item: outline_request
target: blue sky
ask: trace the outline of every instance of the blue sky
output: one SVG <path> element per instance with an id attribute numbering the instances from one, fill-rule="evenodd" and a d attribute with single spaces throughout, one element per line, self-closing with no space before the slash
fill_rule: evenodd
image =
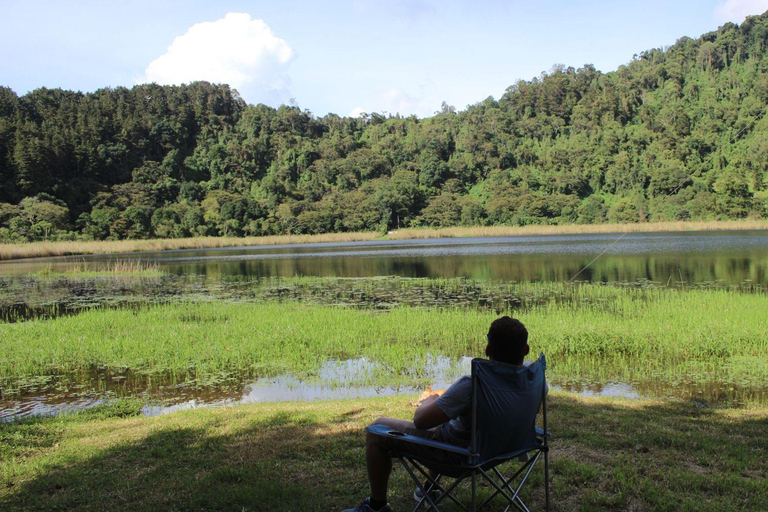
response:
<path id="1" fill-rule="evenodd" d="M 552 1 L 548 0 L 346 0 L 302 1 L 294 0 L 150 1 L 0 0 L 0 85 L 9 86 L 20 95 L 40 87 L 90 91 L 109 86 L 131 86 L 141 82 L 182 83 L 200 79 L 233 84 L 248 103 L 264 103 L 275 106 L 292 100 L 319 116 L 332 112 L 343 116 L 369 112 L 430 116 L 445 101 L 460 110 L 489 96 L 498 98 L 518 79 L 529 80 L 557 64 L 580 67 L 589 62 L 605 72 L 614 70 L 643 50 L 673 44 L 680 36 L 696 37 L 729 21 L 740 23 L 747 14 L 759 14 L 768 10 L 768 0 L 652 0 L 628 2 L 617 0 Z"/>

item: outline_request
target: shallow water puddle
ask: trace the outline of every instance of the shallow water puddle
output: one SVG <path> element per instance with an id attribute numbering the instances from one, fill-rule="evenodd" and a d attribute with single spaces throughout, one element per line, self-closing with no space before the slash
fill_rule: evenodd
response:
<path id="1" fill-rule="evenodd" d="M 193 381 L 154 380 L 150 383 L 135 374 L 115 375 L 102 372 L 98 376 L 99 385 L 78 384 L 50 379 L 36 383 L 12 400 L 0 400 L 0 422 L 36 415 L 49 416 L 104 404 L 121 397 L 135 397 L 148 401 L 142 412 L 148 416 L 204 407 L 216 407 L 265 402 L 334 400 L 383 396 L 402 396 L 410 401 L 429 384 L 435 389 L 445 389 L 461 375 L 469 373 L 471 358 L 466 357 L 456 360 L 442 356 L 430 356 L 418 372 L 420 385 L 413 385 L 413 380 L 397 385 L 375 385 L 370 382 L 387 382 L 388 369 L 381 364 L 362 358 L 326 361 L 315 375 L 300 378 L 289 373 L 247 381 L 230 376 L 223 380 L 227 384 L 199 386 Z M 549 372 L 551 389 L 568 391 L 591 397 L 606 396 L 634 399 L 652 398 L 690 400 L 703 405 L 737 404 L 749 401 L 768 402 L 768 387 L 743 386 L 713 381 L 672 381 L 650 378 L 633 383 L 617 381 L 597 382 L 564 378 L 554 370 Z"/>

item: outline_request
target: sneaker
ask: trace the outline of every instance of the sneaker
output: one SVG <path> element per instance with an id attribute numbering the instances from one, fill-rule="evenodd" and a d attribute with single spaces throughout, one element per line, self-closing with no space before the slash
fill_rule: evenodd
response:
<path id="1" fill-rule="evenodd" d="M 370 498 L 367 496 L 358 508 L 347 509 L 342 512 L 393 512 L 392 511 L 388 504 L 384 506 L 380 509 L 376 511 L 370 506 Z"/>
<path id="2" fill-rule="evenodd" d="M 420 487 L 416 487 L 413 495 L 414 501 L 421 502 L 425 497 L 424 493 Z M 437 490 L 429 491 L 429 495 L 432 501 L 436 501 L 440 495 L 440 494 Z M 432 506 L 427 502 L 425 505 L 427 506 L 427 511 Z"/>

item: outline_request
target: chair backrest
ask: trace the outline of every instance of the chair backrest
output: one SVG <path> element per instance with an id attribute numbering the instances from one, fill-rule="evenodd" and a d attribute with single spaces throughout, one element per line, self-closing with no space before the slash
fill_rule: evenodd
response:
<path id="1" fill-rule="evenodd" d="M 479 455 L 480 461 L 488 460 L 499 455 L 539 446 L 535 428 L 536 415 L 546 391 L 545 358 L 542 353 L 536 362 L 523 366 L 516 366 L 484 359 L 473 359 L 472 364 L 473 394 L 472 429 L 472 451 Z"/>

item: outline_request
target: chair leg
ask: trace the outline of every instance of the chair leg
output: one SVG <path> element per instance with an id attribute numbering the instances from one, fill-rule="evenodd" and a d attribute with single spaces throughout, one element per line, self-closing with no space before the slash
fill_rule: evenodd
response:
<path id="1" fill-rule="evenodd" d="M 548 512 L 549 510 L 549 500 L 550 496 L 549 481 L 548 455 L 548 446 L 545 446 L 544 456 L 545 478 L 545 510 Z"/>
<path id="2" fill-rule="evenodd" d="M 438 481 L 441 475 L 437 479 L 432 479 L 427 471 L 418 463 L 414 460 L 407 457 L 402 457 L 398 456 L 396 457 L 417 486 L 425 493 L 425 498 L 416 505 L 414 512 L 420 509 L 423 506 L 430 505 L 436 512 L 440 512 L 438 506 L 446 497 L 463 510 L 469 509 L 452 494 L 455 488 L 459 485 L 466 475 L 456 479 L 445 489 Z M 409 465 L 409 463 L 425 478 L 438 489 L 442 493 L 435 501 L 425 492 L 426 490 L 422 484 L 420 479 Z"/>
<path id="3" fill-rule="evenodd" d="M 399 459 L 402 465 L 412 479 L 423 493 L 425 497 L 418 503 L 414 509 L 414 512 L 418 511 L 425 503 L 425 502 L 432 507 L 436 511 L 440 512 L 436 504 L 429 495 L 426 488 L 422 485 L 420 480 L 406 462 L 406 458 L 402 457 Z M 422 475 L 426 475 L 428 479 L 432 480 L 425 471 L 413 460 L 408 460 Z M 435 484 L 438 482 L 430 482 Z M 430 489 L 433 487 L 431 484 Z"/>
<path id="4" fill-rule="evenodd" d="M 508 504 L 504 511 L 510 510 L 513 505 L 518 510 L 522 512 L 530 512 L 526 505 L 519 496 L 519 493 L 524 484 L 526 479 L 532 468 L 531 466 L 514 491 L 509 484 L 516 477 L 514 476 L 507 480 L 495 467 L 493 470 L 502 483 L 503 487 L 498 484 L 484 471 L 480 469 L 481 473 L 484 477 L 496 490 L 493 495 L 484 501 L 481 507 L 490 502 L 496 495 L 501 494 L 507 500 Z M 505 490 L 512 492 L 511 497 Z"/>
<path id="5" fill-rule="evenodd" d="M 424 496 L 417 504 L 413 511 L 416 512 L 421 509 L 422 505 L 426 507 L 431 506 L 436 511 L 438 511 L 437 506 L 439 499 L 432 501 L 430 494 L 434 488 L 435 492 L 440 492 L 441 487 L 439 483 L 442 476 L 443 475 L 439 474 L 433 479 L 429 476 L 427 476 L 427 484 L 422 486 L 418 480 L 417 485 L 422 492 Z"/>
<path id="6" fill-rule="evenodd" d="M 472 471 L 472 480 L 471 484 L 472 488 L 472 512 L 476 512 L 477 508 L 476 503 L 476 471 Z"/>
<path id="7" fill-rule="evenodd" d="M 522 504 L 522 500 L 517 496 L 534 466 L 540 456 L 540 452 L 531 458 L 512 475 L 508 478 L 503 475 L 496 466 L 492 469 L 501 484 L 497 484 L 486 472 L 481 470 L 481 472 L 488 482 L 496 489 L 494 493 L 485 500 L 479 507 L 480 509 L 500 494 L 511 503 L 516 500 Z M 523 473 L 525 473 L 521 478 L 516 490 L 512 488 L 510 484 L 514 484 L 515 480 Z"/>
<path id="8" fill-rule="evenodd" d="M 499 480 L 500 484 L 496 482 L 491 473 L 484 470 L 480 467 L 476 467 L 453 479 L 452 483 L 445 488 L 440 482 L 442 475 L 432 478 L 424 467 L 414 459 L 406 456 L 395 455 L 420 490 L 424 493 L 424 498 L 414 507 L 414 512 L 421 510 L 424 506 L 430 506 L 437 512 L 443 501 L 448 498 L 463 510 L 470 510 L 452 494 L 455 488 L 467 477 L 471 477 L 471 511 L 478 511 L 500 494 L 507 500 L 508 504 L 504 511 L 517 510 L 521 512 L 531 512 L 521 498 L 519 494 L 543 451 L 545 459 L 545 509 L 549 511 L 548 450 L 540 450 L 513 473 L 511 477 L 507 478 L 494 466 L 492 471 Z M 494 488 L 494 492 L 478 506 L 477 472 Z M 434 500 L 430 495 L 429 490 L 437 490 L 442 493 Z M 422 477 L 426 479 L 428 484 L 424 486 Z M 417 473 L 421 475 L 420 479 Z"/>
<path id="9" fill-rule="evenodd" d="M 417 486 L 421 487 L 421 481 L 416 478 L 414 472 L 406 465 L 406 459 L 421 475 L 435 486 L 437 491 L 440 491 L 440 495 L 433 503 L 426 499 L 421 502 L 427 501 L 431 505 L 437 510 L 437 505 L 441 503 L 445 498 L 449 499 L 463 510 L 469 509 L 455 497 L 452 493 L 465 478 L 469 474 L 468 472 L 453 481 L 448 487 L 444 487 L 439 483 L 440 475 L 435 479 L 432 479 L 427 471 L 413 459 L 405 457 L 398 458 L 414 480 Z"/>

